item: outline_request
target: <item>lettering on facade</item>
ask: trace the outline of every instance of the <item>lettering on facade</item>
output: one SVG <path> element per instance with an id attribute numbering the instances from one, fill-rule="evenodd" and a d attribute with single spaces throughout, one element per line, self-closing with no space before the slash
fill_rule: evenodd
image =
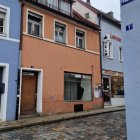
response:
<path id="1" fill-rule="evenodd" d="M 133 23 L 132 23 L 128 25 L 126 25 L 126 31 L 132 30 L 133 28 Z"/>
<path id="2" fill-rule="evenodd" d="M 121 0 L 121 4 L 122 6 L 131 2 L 135 0 Z"/>

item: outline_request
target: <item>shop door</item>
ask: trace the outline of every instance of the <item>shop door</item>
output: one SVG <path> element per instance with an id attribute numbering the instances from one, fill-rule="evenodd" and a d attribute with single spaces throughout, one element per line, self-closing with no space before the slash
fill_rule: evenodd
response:
<path id="1" fill-rule="evenodd" d="M 31 72 L 23 72 L 22 79 L 22 84 L 21 99 L 21 107 L 20 114 L 23 115 L 32 115 L 36 114 L 36 107 L 37 91 L 37 73 Z"/>
<path id="2" fill-rule="evenodd" d="M 103 80 L 103 87 L 104 97 L 104 101 L 110 101 L 110 78 L 106 77 L 104 77 Z"/>

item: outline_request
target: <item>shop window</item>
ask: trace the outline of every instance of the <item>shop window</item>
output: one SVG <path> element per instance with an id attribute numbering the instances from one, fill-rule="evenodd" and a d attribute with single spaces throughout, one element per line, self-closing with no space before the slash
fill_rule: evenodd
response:
<path id="1" fill-rule="evenodd" d="M 76 47 L 81 49 L 85 49 L 85 32 L 78 30 L 76 30 Z"/>
<path id="2" fill-rule="evenodd" d="M 6 10 L 1 8 L 0 9 L 0 35 L 4 36 L 3 35 L 5 36 L 6 34 Z"/>
<path id="3" fill-rule="evenodd" d="M 36 36 L 42 36 L 42 16 L 36 14 L 31 12 L 29 12 L 28 15 L 28 34 L 30 34 Z"/>
<path id="4" fill-rule="evenodd" d="M 55 41 L 58 42 L 62 43 L 66 43 L 66 25 L 56 22 L 55 23 Z"/>
<path id="5" fill-rule="evenodd" d="M 115 95 L 124 95 L 124 84 L 123 77 L 117 76 L 112 76 L 111 80 L 112 86 L 111 85 L 112 89 L 112 94 Z"/>
<path id="6" fill-rule="evenodd" d="M 90 75 L 78 74 L 68 73 L 64 73 L 64 100 L 67 101 L 75 101 L 79 100 L 86 101 L 91 101 L 92 99 L 92 76 Z"/>

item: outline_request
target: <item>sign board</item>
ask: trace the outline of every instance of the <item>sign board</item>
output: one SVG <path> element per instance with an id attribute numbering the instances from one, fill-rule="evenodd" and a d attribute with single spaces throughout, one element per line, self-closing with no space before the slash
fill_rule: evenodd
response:
<path id="1" fill-rule="evenodd" d="M 126 25 L 126 31 L 132 30 L 133 28 L 133 23 L 132 23 L 128 25 Z"/>
<path id="2" fill-rule="evenodd" d="M 129 3 L 135 0 L 121 0 L 121 5 L 124 5 Z"/>

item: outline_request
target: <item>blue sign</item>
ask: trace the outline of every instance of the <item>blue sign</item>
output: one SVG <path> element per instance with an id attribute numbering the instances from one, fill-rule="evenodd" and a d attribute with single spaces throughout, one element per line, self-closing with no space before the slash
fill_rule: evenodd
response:
<path id="1" fill-rule="evenodd" d="M 121 0 L 121 5 L 124 5 L 129 3 L 130 2 L 135 1 L 133 0 Z"/>
<path id="2" fill-rule="evenodd" d="M 126 31 L 132 30 L 133 28 L 133 22 L 132 24 L 126 25 Z"/>

